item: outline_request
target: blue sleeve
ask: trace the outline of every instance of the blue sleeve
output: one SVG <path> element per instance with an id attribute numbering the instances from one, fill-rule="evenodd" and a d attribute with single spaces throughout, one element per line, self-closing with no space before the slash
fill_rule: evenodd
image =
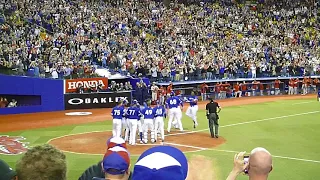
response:
<path id="1" fill-rule="evenodd" d="M 114 109 L 113 107 L 111 114 L 112 117 L 114 113 Z"/>

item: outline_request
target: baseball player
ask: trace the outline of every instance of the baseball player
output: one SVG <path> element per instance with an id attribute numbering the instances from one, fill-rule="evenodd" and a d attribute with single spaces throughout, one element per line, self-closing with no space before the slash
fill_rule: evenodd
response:
<path id="1" fill-rule="evenodd" d="M 320 87 L 318 90 L 318 100 L 320 103 Z"/>
<path id="2" fill-rule="evenodd" d="M 197 118 L 198 104 L 197 106 L 198 100 L 197 96 L 195 96 L 194 92 L 192 92 L 190 97 L 189 98 L 188 97 L 186 102 L 190 103 L 189 104 L 189 106 L 186 112 L 186 115 L 192 119 L 194 124 L 194 128 L 196 128 L 198 125 Z"/>
<path id="3" fill-rule="evenodd" d="M 162 142 L 164 142 L 164 118 L 166 118 L 166 112 L 164 106 L 160 105 L 160 103 L 158 100 L 157 105 L 157 106 L 153 108 L 153 113 L 155 116 L 155 124 L 154 122 L 156 132 L 160 131 L 160 134 Z M 155 136 L 155 141 L 157 141 L 157 136 Z"/>
<path id="4" fill-rule="evenodd" d="M 158 98 L 158 94 L 159 88 L 155 83 L 154 81 L 151 87 L 152 97 L 152 103 L 155 103 L 156 102 Z"/>
<path id="5" fill-rule="evenodd" d="M 182 116 L 182 110 L 181 112 L 182 106 L 182 102 L 179 97 L 174 96 L 174 92 L 172 92 L 171 91 L 170 96 L 166 101 L 166 106 L 168 110 L 168 112 L 169 118 L 167 131 L 170 133 L 171 128 L 173 120 L 175 120 L 177 123 L 180 130 L 181 131 L 183 131 L 183 128 L 181 120 Z"/>
<path id="6" fill-rule="evenodd" d="M 123 116 L 122 121 L 122 131 L 124 135 L 121 137 L 124 137 L 124 140 L 127 141 L 129 140 L 129 129 L 128 122 L 125 116 L 124 118 Z M 122 99 L 122 105 L 124 109 L 124 114 L 125 114 L 127 110 L 126 106 L 129 104 L 128 100 L 124 99 L 123 101 Z"/>
<path id="7" fill-rule="evenodd" d="M 126 112 L 126 118 L 128 119 L 128 123 L 130 132 L 129 139 L 129 144 L 131 145 L 135 145 L 136 143 L 136 133 L 137 129 L 138 121 L 140 121 L 141 113 L 139 106 L 138 108 L 138 104 L 137 100 L 134 100 L 131 107 L 128 108 Z"/>
<path id="8" fill-rule="evenodd" d="M 144 120 L 143 115 L 138 122 L 137 127 L 139 134 L 140 140 L 139 140 L 142 145 L 143 141 L 143 128 Z M 137 104 L 140 109 L 140 111 L 141 111 L 147 107 L 147 103 L 146 105 L 145 101 L 143 105 L 140 105 L 138 102 Z"/>
<path id="9" fill-rule="evenodd" d="M 150 129 L 151 138 L 151 142 L 154 143 L 155 141 L 154 117 L 153 107 L 152 109 L 151 105 L 151 101 L 149 99 L 146 104 L 147 104 L 147 108 L 146 106 L 141 112 L 143 116 L 143 143 L 147 144 L 148 142 L 148 132 Z"/>
<path id="10" fill-rule="evenodd" d="M 121 132 L 122 120 L 124 113 L 124 106 L 123 108 L 122 103 L 121 101 L 117 103 L 119 104 L 113 108 L 111 114 L 113 118 L 113 127 L 112 134 L 113 132 L 113 137 L 119 137 L 121 136 Z"/>

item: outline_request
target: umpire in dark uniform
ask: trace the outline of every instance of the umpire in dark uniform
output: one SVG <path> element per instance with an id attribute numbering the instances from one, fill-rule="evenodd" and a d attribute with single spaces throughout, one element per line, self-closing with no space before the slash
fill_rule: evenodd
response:
<path id="1" fill-rule="evenodd" d="M 218 122 L 219 118 L 218 114 L 221 110 L 221 107 L 217 104 L 219 103 L 215 102 L 212 98 L 208 98 L 210 99 L 210 101 L 206 106 L 206 115 L 209 121 L 209 125 L 210 133 L 212 138 L 218 138 L 219 136 L 218 131 L 219 133 L 219 124 Z"/>

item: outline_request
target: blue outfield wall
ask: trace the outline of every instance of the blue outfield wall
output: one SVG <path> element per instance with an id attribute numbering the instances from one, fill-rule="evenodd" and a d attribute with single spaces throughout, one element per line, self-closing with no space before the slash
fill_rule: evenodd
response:
<path id="1" fill-rule="evenodd" d="M 64 84 L 63 80 L 46 79 L 14 76 L 0 75 L 0 98 L 2 94 L 13 95 L 32 95 L 41 96 L 41 105 L 37 105 L 23 106 L 12 108 L 0 108 L 0 115 L 8 114 L 12 114 L 31 113 L 40 112 L 59 111 L 64 110 L 64 94 L 63 92 Z"/>

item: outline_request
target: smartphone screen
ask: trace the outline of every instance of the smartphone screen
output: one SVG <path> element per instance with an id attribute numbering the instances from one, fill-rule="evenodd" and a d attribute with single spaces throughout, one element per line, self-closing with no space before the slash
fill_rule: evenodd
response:
<path id="1" fill-rule="evenodd" d="M 247 164 L 249 161 L 249 156 L 244 156 L 244 164 Z M 248 174 L 248 170 L 246 168 L 244 171 L 245 174 Z"/>

